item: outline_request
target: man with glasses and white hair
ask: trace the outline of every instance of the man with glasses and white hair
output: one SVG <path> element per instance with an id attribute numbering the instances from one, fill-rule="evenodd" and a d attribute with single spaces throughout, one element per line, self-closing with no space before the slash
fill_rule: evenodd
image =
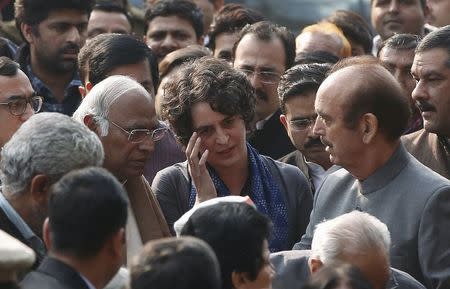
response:
<path id="1" fill-rule="evenodd" d="M 81 123 L 83 123 L 98 135 L 105 151 L 105 158 L 104 167 L 112 173 L 125 186 L 130 202 L 130 206 L 128 222 L 126 229 L 127 251 L 127 260 L 136 255 L 147 241 L 170 236 L 169 230 L 158 203 L 152 194 L 150 186 L 143 176 L 144 166 L 147 160 L 154 151 L 155 143 L 161 139 L 166 132 L 166 128 L 159 128 L 156 116 L 154 104 L 151 96 L 147 90 L 137 82 L 128 76 L 114 75 L 103 80 L 94 86 L 86 96 L 79 107 L 74 113 L 73 118 Z"/>
<path id="2" fill-rule="evenodd" d="M 2 124 L 0 128 L 0 147 L 2 147 L 11 137 L 20 126 L 24 122 L 32 115 L 36 112 L 39 111 L 42 105 L 42 98 L 36 95 L 27 76 L 19 68 L 19 64 L 4 56 L 0 58 L 0 87 L 2 88 L 0 92 L 0 123 Z"/>
<path id="3" fill-rule="evenodd" d="M 64 175 L 72 170 L 90 166 L 100 166 L 103 162 L 104 154 L 101 143 L 96 135 L 86 128 L 63 114 L 46 112 L 37 114 L 31 117 L 24 123 L 4 146 L 1 152 L 0 173 L 2 184 L 0 198 L 0 229 L 8 233 L 33 249 L 37 257 L 37 265 L 42 259 L 46 253 L 42 240 L 42 228 L 44 221 L 47 216 L 49 188 Z"/>
<path id="4" fill-rule="evenodd" d="M 317 225 L 315 229 L 311 250 L 301 250 L 285 251 L 272 254 L 270 259 L 277 273 L 273 280 L 273 289 L 290 289 L 299 288 L 315 273 L 324 266 L 333 264 L 337 262 L 344 262 L 357 266 L 375 289 L 425 289 L 425 287 L 408 274 L 404 272 L 390 267 L 389 254 L 391 243 L 390 234 L 386 225 L 370 214 L 358 211 L 353 211 L 330 220 L 325 221 Z"/>

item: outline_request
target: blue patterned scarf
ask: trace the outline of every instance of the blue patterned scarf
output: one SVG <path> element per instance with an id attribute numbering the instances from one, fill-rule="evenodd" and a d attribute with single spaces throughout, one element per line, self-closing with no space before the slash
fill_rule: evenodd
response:
<path id="1" fill-rule="evenodd" d="M 246 186 L 246 190 L 241 195 L 248 195 L 254 203 L 258 210 L 270 218 L 273 224 L 273 230 L 271 238 L 269 241 L 269 248 L 271 252 L 275 252 L 285 250 L 288 237 L 288 222 L 287 207 L 285 202 L 284 195 L 279 186 L 275 181 L 263 160 L 257 151 L 247 143 L 247 148 L 250 172 L 250 186 Z M 217 192 L 218 197 L 229 196 L 231 193 L 212 167 L 208 166 L 207 167 Z M 196 199 L 196 190 L 192 182 L 189 198 L 189 209 L 194 206 Z"/>

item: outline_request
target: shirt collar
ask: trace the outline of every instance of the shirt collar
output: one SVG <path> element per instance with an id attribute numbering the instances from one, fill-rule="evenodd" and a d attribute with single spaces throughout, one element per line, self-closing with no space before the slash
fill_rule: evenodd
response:
<path id="1" fill-rule="evenodd" d="M 96 287 L 85 277 L 80 273 L 79 274 L 80 276 L 87 285 L 89 289 L 96 289 Z"/>
<path id="2" fill-rule="evenodd" d="M 361 194 L 368 194 L 377 190 L 385 186 L 395 178 L 399 173 L 406 165 L 409 159 L 409 155 L 401 142 L 398 147 L 386 163 L 375 171 L 373 174 L 366 179 L 362 181 L 358 180 L 358 184 L 360 188 Z"/>
<path id="3" fill-rule="evenodd" d="M 10 204 L 3 195 L 4 194 L 0 193 L 0 206 L 4 211 L 9 220 L 13 223 L 25 239 L 28 240 L 36 236 L 27 224 Z"/>

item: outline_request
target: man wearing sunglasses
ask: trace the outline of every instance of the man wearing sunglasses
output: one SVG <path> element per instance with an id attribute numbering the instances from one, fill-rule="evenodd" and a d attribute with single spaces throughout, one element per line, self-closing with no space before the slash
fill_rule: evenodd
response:
<path id="1" fill-rule="evenodd" d="M 329 154 L 325 151 L 325 147 L 320 140 L 320 137 L 313 132 L 314 123 L 317 116 L 314 109 L 314 103 L 316 96 L 317 90 L 324 79 L 326 74 L 330 67 L 328 64 L 301 64 L 293 67 L 286 71 L 281 77 L 278 87 L 278 92 L 281 109 L 280 121 L 284 126 L 292 142 L 297 150 L 284 156 L 280 161 L 299 167 L 308 179 L 311 187 L 311 191 L 315 194 L 315 189 L 319 187 L 326 176 L 337 169 L 339 166 L 333 166 L 329 159 Z"/>
<path id="2" fill-rule="evenodd" d="M 18 64 L 6 57 L 0 57 L 0 125 L 0 147 L 2 147 L 11 137 L 20 126 L 24 122 L 32 115 L 40 109 L 42 104 L 42 99 L 40 96 L 36 96 L 29 80 L 25 73 L 20 70 Z"/>

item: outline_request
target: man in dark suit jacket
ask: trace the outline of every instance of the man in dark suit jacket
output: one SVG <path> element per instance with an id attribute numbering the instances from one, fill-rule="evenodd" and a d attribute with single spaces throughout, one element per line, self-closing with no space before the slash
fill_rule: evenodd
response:
<path id="1" fill-rule="evenodd" d="M 128 199 L 122 186 L 110 173 L 103 169 L 91 167 L 71 172 L 59 180 L 51 189 L 49 203 L 49 216 L 44 225 L 44 240 L 49 250 L 49 256 L 45 258 L 37 270 L 28 274 L 21 283 L 21 289 L 82 289 L 103 288 L 117 272 L 123 262 L 122 246 L 125 239 L 125 227 L 127 216 Z"/>
<path id="2" fill-rule="evenodd" d="M 281 113 L 279 106 L 277 91 L 277 87 L 281 74 L 293 65 L 295 58 L 295 43 L 293 35 L 284 27 L 265 21 L 261 21 L 248 26 L 242 30 L 233 50 L 234 67 L 246 75 L 255 91 L 257 97 L 255 107 L 255 130 L 248 140 L 253 147 L 261 154 L 277 159 L 295 150 L 295 148 L 290 141 L 288 136 L 281 123 L 279 117 Z"/>
<path id="3" fill-rule="evenodd" d="M 314 235 L 314 240 L 312 250 L 302 250 L 284 251 L 271 254 L 270 260 L 275 269 L 276 273 L 272 283 L 274 289 L 294 289 L 301 288 L 311 276 L 323 266 L 337 262 L 347 262 L 358 267 L 375 289 L 381 288 L 394 289 L 425 289 L 425 287 L 408 274 L 402 271 L 389 267 L 389 258 L 390 236 L 386 225 L 371 215 L 357 211 L 353 211 L 322 223 L 318 225 Z"/>

